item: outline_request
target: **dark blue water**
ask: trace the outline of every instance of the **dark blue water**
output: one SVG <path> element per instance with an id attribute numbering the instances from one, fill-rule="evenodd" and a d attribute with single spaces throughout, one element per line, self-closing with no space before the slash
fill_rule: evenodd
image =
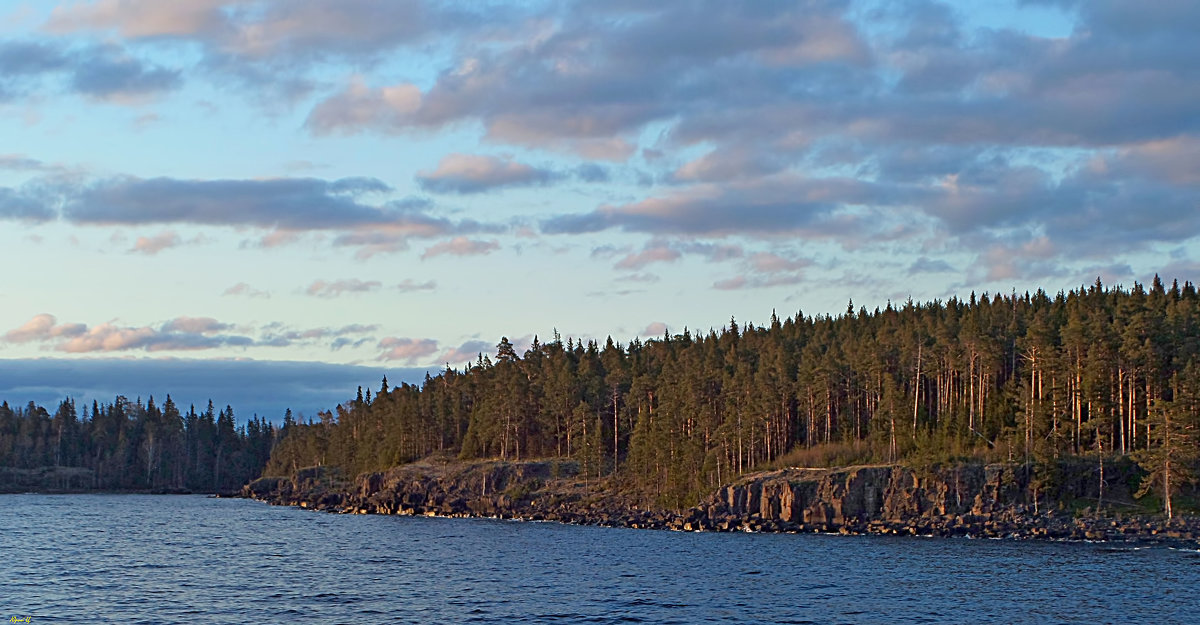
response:
<path id="1" fill-rule="evenodd" d="M 335 515 L 274 507 L 252 501 L 170 496 L 90 495 L 0 495 L 0 621 L 29 615 L 34 623 L 826 623 L 1200 623 L 1200 552 L 1154 547 L 1140 549 L 1109 544 L 801 535 L 696 534 L 597 528 L 505 521 Z"/>

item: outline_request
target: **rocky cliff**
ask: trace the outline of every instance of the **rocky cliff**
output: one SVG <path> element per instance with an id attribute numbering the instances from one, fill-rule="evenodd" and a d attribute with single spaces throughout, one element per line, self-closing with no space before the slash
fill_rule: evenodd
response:
<path id="1" fill-rule="evenodd" d="M 680 513 L 640 508 L 610 486 L 582 481 L 573 462 L 553 460 L 536 462 L 416 463 L 347 480 L 334 471 L 322 468 L 304 469 L 291 478 L 264 478 L 247 485 L 244 495 L 273 503 L 346 513 L 502 517 L 628 527 L 723 531 L 824 532 L 1097 539 L 1130 537 L 1188 539 L 1200 538 L 1200 525 L 1193 518 L 1168 527 L 1161 521 L 1120 513 L 1116 501 L 1129 501 L 1130 465 L 1109 467 L 1105 494 L 1107 516 L 1091 514 L 1100 502 L 1100 484 L 1091 466 L 1058 466 L 1051 477 L 1015 464 L 962 464 L 922 470 L 899 466 L 866 466 L 835 469 L 792 468 L 749 475 L 720 489 L 699 505 Z"/>
<path id="2" fill-rule="evenodd" d="M 664 527 L 675 515 L 641 509 L 626 498 L 579 476 L 578 465 L 572 461 L 549 460 L 525 462 L 477 462 L 471 463 L 424 461 L 394 468 L 384 472 L 362 474 L 351 480 L 345 479 L 337 470 L 320 467 L 304 469 L 290 478 L 268 477 L 254 481 L 243 489 L 243 495 L 275 504 L 345 513 L 514 518 L 629 527 Z"/>
<path id="3" fill-rule="evenodd" d="M 78 467 L 49 466 L 35 469 L 20 469 L 9 467 L 0 467 L 0 493 L 49 492 L 79 492 L 89 490 L 94 482 L 94 473 L 89 469 Z"/>

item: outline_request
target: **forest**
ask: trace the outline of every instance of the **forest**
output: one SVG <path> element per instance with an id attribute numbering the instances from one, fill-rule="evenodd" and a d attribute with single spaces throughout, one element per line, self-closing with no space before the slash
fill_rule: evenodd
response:
<path id="1" fill-rule="evenodd" d="M 1146 469 L 1145 488 L 1171 488 L 1194 479 L 1197 445 L 1194 432 L 1200 412 L 1200 298 L 1193 283 L 1165 285 L 1156 277 L 1150 287 L 1106 288 L 1100 281 L 1068 292 L 994 294 L 865 310 L 851 305 L 841 315 L 771 317 L 766 326 L 732 320 L 722 329 L 621 343 L 536 338 L 522 355 L 503 337 L 494 356 L 484 355 L 461 371 L 449 368 L 419 384 L 381 385 L 307 423 L 292 425 L 271 454 L 265 474 L 284 475 L 310 465 L 335 465 L 350 474 L 380 470 L 437 453 L 458 455 L 461 459 L 567 457 L 577 461 L 584 476 L 601 477 L 655 505 L 683 508 L 747 471 L 778 466 L 833 466 L 866 463 L 930 464 L 957 461 L 1004 461 L 1044 464 L 1067 458 L 1131 458 Z"/>
<path id="2" fill-rule="evenodd" d="M 731 320 L 726 327 L 704 333 L 683 332 L 627 343 L 535 338 L 522 355 L 503 337 L 494 356 L 481 354 L 473 365 L 426 376 L 420 384 L 382 385 L 302 423 L 288 412 L 281 427 L 256 417 L 238 427 L 232 408 L 181 411 L 168 396 L 161 406 L 122 398 L 78 410 L 68 398 L 52 414 L 32 403 L 22 409 L 0 404 L 0 467 L 72 466 L 89 469 L 92 488 L 229 491 L 260 475 L 287 475 L 307 466 L 336 466 L 349 475 L 385 469 L 429 456 L 512 460 L 557 457 L 576 461 L 584 478 L 598 478 L 653 505 L 682 508 L 749 471 L 782 466 L 840 466 L 871 463 L 1018 462 L 1043 465 L 1062 459 L 1132 459 L 1148 473 L 1143 485 L 1158 492 L 1195 482 L 1200 418 L 1200 296 L 1192 283 L 1166 285 L 1156 277 L 1150 286 L 1107 288 L 1099 282 L 1067 292 L 994 294 L 856 310 L 851 302 L 841 315 L 771 317 L 765 326 Z"/>
<path id="3" fill-rule="evenodd" d="M 231 407 L 216 412 L 212 402 L 199 414 L 193 405 L 183 414 L 168 395 L 160 408 L 151 397 L 145 404 L 118 396 L 111 404 L 95 402 L 78 410 L 73 399 L 63 399 L 53 414 L 31 402 L 24 408 L 0 404 L 0 467 L 31 470 L 46 467 L 71 467 L 87 469 L 86 478 L 57 486 L 73 489 L 228 492 L 261 474 L 273 447 L 286 431 L 257 416 L 238 427 Z"/>

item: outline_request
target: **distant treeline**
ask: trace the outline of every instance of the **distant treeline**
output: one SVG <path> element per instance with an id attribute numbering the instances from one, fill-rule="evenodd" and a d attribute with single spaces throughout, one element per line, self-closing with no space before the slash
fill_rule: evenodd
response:
<path id="1" fill-rule="evenodd" d="M 0 467 L 27 469 L 56 466 L 90 468 L 89 484 L 72 483 L 60 485 L 71 488 L 179 490 L 206 492 L 233 490 L 262 473 L 273 446 L 284 433 L 264 419 L 255 418 L 237 427 L 231 407 L 217 412 L 210 400 L 205 411 L 197 413 L 193 406 L 183 415 L 168 395 L 160 408 L 151 397 L 144 405 L 119 396 L 111 403 L 94 403 L 80 412 L 71 398 L 61 402 L 52 416 L 46 409 L 31 402 L 23 409 L 0 403 Z"/>
<path id="2" fill-rule="evenodd" d="M 612 341 L 536 340 L 522 356 L 503 338 L 494 359 L 483 354 L 473 366 L 426 377 L 422 384 L 369 390 L 312 423 L 293 426 L 271 455 L 267 474 L 285 474 L 307 465 L 338 465 L 351 474 L 395 466 L 438 451 L 458 453 L 462 458 L 565 456 L 577 459 L 585 476 L 614 475 L 617 482 L 659 504 L 682 506 L 753 468 L 775 464 L 926 463 L 960 459 L 1039 461 L 1071 456 L 1134 456 L 1156 477 L 1164 467 L 1176 486 L 1194 467 L 1196 444 L 1192 433 L 1200 404 L 1200 297 L 1192 284 L 1166 286 L 1156 278 L 1150 288 L 1106 289 L 1101 283 L 1069 292 L 976 296 L 922 304 L 911 302 L 872 311 L 850 305 L 843 315 L 775 317 L 765 326 L 736 323 L 706 334 L 683 333 L 621 345 Z"/>

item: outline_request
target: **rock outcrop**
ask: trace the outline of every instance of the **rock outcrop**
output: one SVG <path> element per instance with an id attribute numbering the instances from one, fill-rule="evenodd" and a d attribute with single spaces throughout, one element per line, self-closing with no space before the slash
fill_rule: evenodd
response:
<path id="1" fill-rule="evenodd" d="M 665 527 L 674 516 L 666 512 L 645 510 L 619 496 L 599 488 L 597 482 L 580 479 L 578 463 L 563 460 L 459 463 L 426 460 L 380 472 L 363 474 L 352 480 L 345 479 L 337 470 L 319 467 L 303 469 L 291 478 L 267 477 L 251 482 L 243 490 L 241 495 L 273 503 L 341 513 L 513 518 L 611 526 L 642 527 Z"/>
<path id="2" fill-rule="evenodd" d="M 1078 539 L 1143 538 L 1167 537 L 1194 540 L 1200 537 L 1200 524 L 1195 519 L 1179 520 L 1169 528 L 1160 520 L 1122 514 L 1096 516 L 1091 510 L 1100 503 L 1099 482 L 1092 477 L 1088 466 L 1061 466 L 1050 487 L 1038 490 L 1035 475 L 1020 464 L 959 464 L 920 471 L 901 466 L 868 466 L 833 469 L 788 469 L 750 475 L 722 488 L 697 507 L 682 515 L 681 529 L 902 534 L 991 537 L 1032 537 Z M 1105 497 L 1127 500 L 1130 466 L 1110 467 L 1110 484 Z M 1089 503 L 1077 511 L 1071 507 Z"/>
<path id="3" fill-rule="evenodd" d="M 1080 503 L 1097 505 L 1100 485 L 1087 466 L 1059 466 L 1052 480 L 1016 464 L 960 464 L 923 470 L 900 466 L 866 466 L 831 469 L 792 468 L 748 475 L 719 489 L 699 505 L 681 513 L 641 508 L 614 489 L 580 479 L 576 463 L 560 460 L 526 462 L 483 462 L 469 463 L 425 461 L 348 479 L 335 470 L 319 467 L 303 469 L 290 478 L 264 477 L 244 487 L 242 495 L 274 503 L 344 513 L 517 518 L 622 527 L 709 531 L 820 532 L 1085 539 L 1177 539 L 1193 541 L 1200 538 L 1200 522 L 1192 518 L 1167 527 L 1162 520 L 1127 515 L 1097 516 Z M 1130 466 L 1109 468 L 1108 500 L 1129 498 Z"/>
<path id="4" fill-rule="evenodd" d="M 89 490 L 95 480 L 94 471 L 80 467 L 48 466 L 34 469 L 21 469 L 9 467 L 0 467 L 0 493 L 43 492 L 41 493 L 81 492 Z"/>

